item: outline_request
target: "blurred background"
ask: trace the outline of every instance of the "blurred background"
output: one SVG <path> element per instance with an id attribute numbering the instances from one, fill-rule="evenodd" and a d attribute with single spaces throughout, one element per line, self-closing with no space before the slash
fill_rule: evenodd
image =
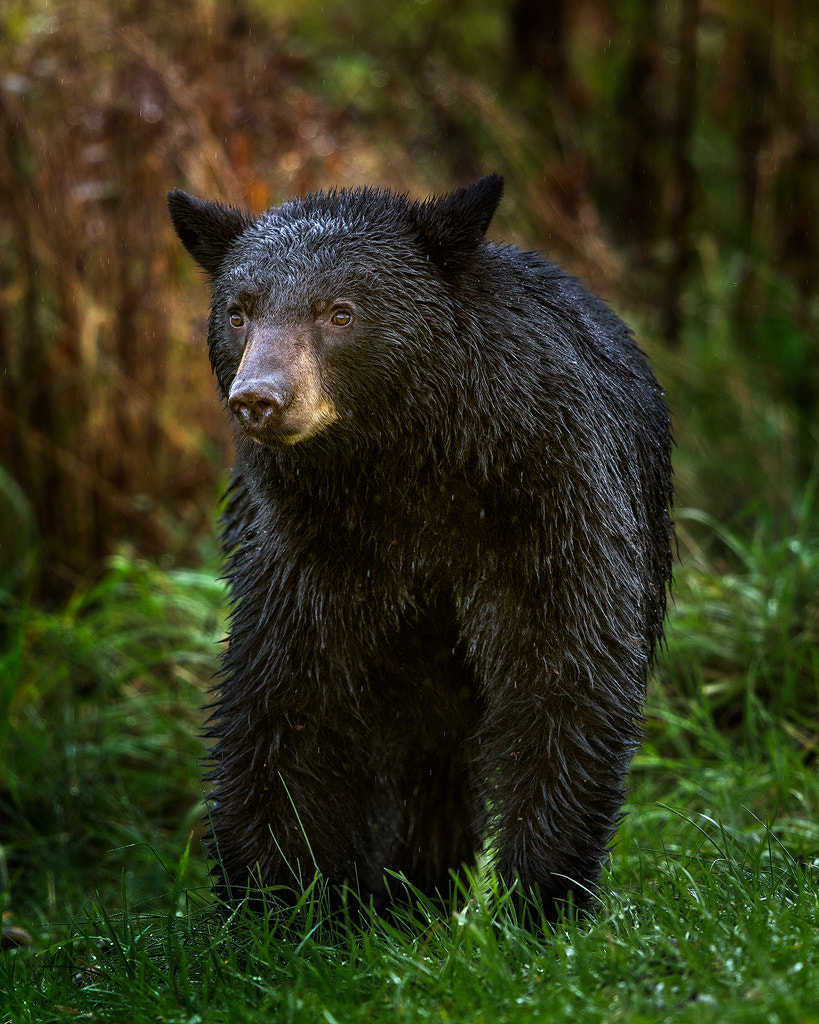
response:
<path id="1" fill-rule="evenodd" d="M 453 187 L 495 169 L 506 177 L 506 197 L 491 235 L 545 250 L 587 281 L 636 327 L 668 392 L 675 419 L 678 502 L 731 518 L 755 500 L 787 515 L 812 467 L 816 449 L 819 135 L 819 12 L 807 1 L 606 0 L 417 0 L 395 3 L 264 0 L 162 2 L 6 0 L 0 34 L 0 296 L 2 571 L 6 586 L 28 582 L 42 598 L 62 598 L 126 540 L 145 554 L 188 560 L 211 528 L 213 502 L 229 458 L 227 425 L 215 400 L 204 344 L 207 290 L 169 229 L 164 196 L 174 186 L 258 210 L 308 190 L 359 183 L 387 185 L 419 196 Z"/>
<path id="2" fill-rule="evenodd" d="M 724 730 L 748 720 L 750 698 L 788 722 L 806 757 L 815 755 L 819 561 L 814 523 L 819 378 L 817 285 L 819 170 L 819 8 L 808 0 L 347 0 L 182 0 L 4 0 L 0 18 L 0 661 L 2 675 L 0 813 L 13 823 L 4 837 L 18 866 L 47 852 L 53 871 L 40 905 L 54 905 L 54 881 L 80 853 L 109 848 L 117 827 L 123 842 L 146 842 L 144 829 L 165 822 L 184 833 L 196 819 L 197 708 L 213 669 L 224 620 L 213 524 L 231 456 L 228 429 L 206 356 L 207 287 L 168 225 L 164 195 L 173 186 L 257 210 L 308 190 L 367 182 L 427 196 L 496 170 L 506 177 L 506 196 L 489 236 L 545 250 L 602 295 L 635 329 L 667 391 L 674 421 L 681 567 L 670 655 L 662 682 L 677 694 L 710 694 Z"/>

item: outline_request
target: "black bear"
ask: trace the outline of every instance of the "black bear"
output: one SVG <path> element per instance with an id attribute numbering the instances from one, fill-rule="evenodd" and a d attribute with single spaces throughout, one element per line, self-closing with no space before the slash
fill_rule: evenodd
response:
<path id="1" fill-rule="evenodd" d="M 260 886 L 296 890 L 319 872 L 336 892 L 348 884 L 379 910 L 388 911 L 397 872 L 430 898 L 446 898 L 452 879 L 490 843 L 491 860 L 502 882 L 534 896 L 550 919 L 568 900 L 588 910 L 622 805 L 624 777 L 638 741 L 646 677 L 663 628 L 672 544 L 669 418 L 661 390 L 626 325 L 578 282 L 539 254 L 490 243 L 484 236 L 504 189 L 502 177 L 492 176 L 425 202 L 370 187 L 310 194 L 256 216 L 176 190 L 168 194 L 171 219 L 182 243 L 213 281 L 208 343 L 212 365 L 235 427 L 236 461 L 223 524 L 233 611 L 213 718 L 211 845 L 221 894 L 235 901 Z"/>

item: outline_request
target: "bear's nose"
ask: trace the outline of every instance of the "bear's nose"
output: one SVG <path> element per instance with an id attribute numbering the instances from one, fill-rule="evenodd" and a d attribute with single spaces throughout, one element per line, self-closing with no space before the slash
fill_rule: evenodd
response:
<path id="1" fill-rule="evenodd" d="M 265 427 L 275 420 L 292 401 L 292 394 L 286 386 L 267 380 L 249 381 L 238 389 L 232 389 L 229 397 L 228 404 L 231 411 L 246 429 L 257 430 Z"/>

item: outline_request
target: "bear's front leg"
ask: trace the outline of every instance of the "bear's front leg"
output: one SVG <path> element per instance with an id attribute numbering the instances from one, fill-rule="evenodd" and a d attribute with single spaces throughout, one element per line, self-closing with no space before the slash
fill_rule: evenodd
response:
<path id="1" fill-rule="evenodd" d="M 297 598 L 325 581 L 342 578 L 338 570 L 311 577 L 305 570 L 298 587 L 276 579 L 274 566 L 263 576 L 274 581 L 267 589 L 252 590 L 238 607 L 214 719 L 212 841 L 221 895 L 240 900 L 248 888 L 273 887 L 279 899 L 292 899 L 319 872 L 334 892 L 346 883 L 380 911 L 391 901 L 388 873 L 398 872 L 430 898 L 448 897 L 452 872 L 473 864 L 485 820 L 481 789 L 471 773 L 470 742 L 478 720 L 473 676 L 458 647 L 453 613 L 444 600 L 427 605 L 420 598 L 391 622 L 376 622 L 379 610 L 397 601 L 366 588 L 353 588 L 305 601 Z M 263 655 L 248 659 L 248 649 L 260 649 Z"/>
<path id="2" fill-rule="evenodd" d="M 529 894 L 539 901 L 548 920 L 555 920 L 568 899 L 584 912 L 594 904 L 596 886 L 624 801 L 624 779 L 640 737 L 641 707 L 649 658 L 640 644 L 616 644 L 610 633 L 604 643 L 582 644 L 581 640 L 603 636 L 602 629 L 596 634 L 585 623 L 569 630 L 538 595 L 527 600 L 516 593 L 482 588 L 469 603 L 463 622 L 463 638 L 472 656 L 485 706 L 479 729 L 477 776 L 483 780 L 493 813 L 494 867 L 507 886 L 519 889 L 524 910 Z"/>
<path id="3" fill-rule="evenodd" d="M 582 912 L 592 908 L 601 866 L 605 861 L 624 798 L 623 784 L 639 734 L 633 715 L 619 707 L 601 706 L 587 693 L 578 693 L 577 698 L 555 693 L 520 702 L 511 696 L 508 706 L 491 713 L 485 726 L 486 746 L 497 765 L 493 801 L 496 807 L 496 870 L 507 886 L 518 885 L 525 907 L 527 896 L 534 896 L 549 920 L 555 920 L 568 899 Z"/>
<path id="4" fill-rule="evenodd" d="M 214 790 L 210 808 L 210 848 L 216 860 L 215 870 L 220 898 L 235 904 L 249 893 L 267 889 L 274 902 L 292 902 L 318 873 L 335 886 L 355 881 L 356 865 L 367 862 L 367 834 L 357 773 L 349 758 L 354 757 L 354 744 L 347 744 L 339 734 L 328 730 L 304 708 L 249 709 L 238 723 L 228 711 L 214 726 L 218 740 L 212 753 Z"/>

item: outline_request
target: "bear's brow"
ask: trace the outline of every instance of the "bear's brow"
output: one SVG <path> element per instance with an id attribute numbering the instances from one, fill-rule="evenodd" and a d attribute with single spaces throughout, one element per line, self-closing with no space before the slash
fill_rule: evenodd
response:
<path id="1" fill-rule="evenodd" d="M 229 287 L 233 299 L 250 302 L 257 300 L 261 296 L 262 290 L 253 272 L 254 263 L 250 262 L 230 269 L 225 276 L 226 283 Z"/>
<path id="2" fill-rule="evenodd" d="M 351 217 L 343 215 L 324 215 L 309 214 L 291 218 L 273 217 L 263 217 L 260 222 L 260 235 L 263 240 L 271 243 L 282 242 L 293 244 L 301 244 L 306 241 L 331 235 L 350 235 L 360 233 L 365 226 L 365 221 L 360 217 Z"/>

